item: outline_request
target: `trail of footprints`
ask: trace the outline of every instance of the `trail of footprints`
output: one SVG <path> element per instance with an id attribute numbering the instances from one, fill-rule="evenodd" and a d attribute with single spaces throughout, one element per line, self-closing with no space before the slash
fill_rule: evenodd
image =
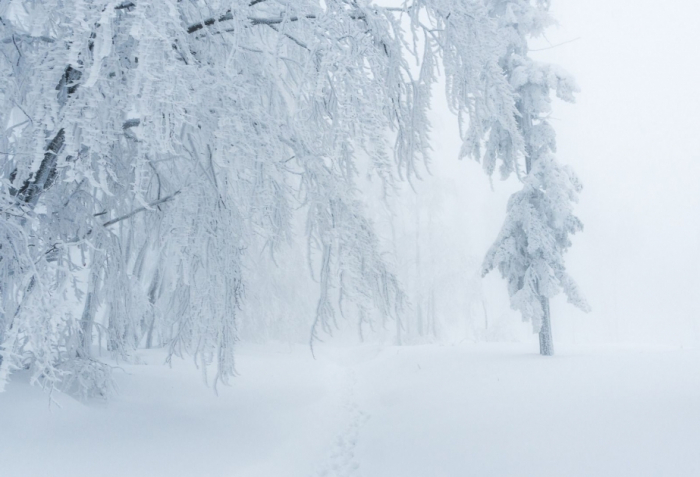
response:
<path id="1" fill-rule="evenodd" d="M 370 416 L 360 409 L 356 401 L 354 389 L 357 379 L 353 370 L 348 373 L 344 404 L 343 408 L 348 417 L 348 425 L 335 439 L 328 460 L 317 474 L 318 477 L 361 477 L 360 465 L 355 455 L 356 447 L 361 427 L 366 423 Z"/>

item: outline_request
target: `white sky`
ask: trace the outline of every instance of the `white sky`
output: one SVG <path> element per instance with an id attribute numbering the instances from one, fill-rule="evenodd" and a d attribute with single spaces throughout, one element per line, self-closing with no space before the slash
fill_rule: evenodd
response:
<path id="1" fill-rule="evenodd" d="M 582 90 L 575 106 L 556 101 L 552 122 L 559 134 L 558 160 L 573 166 L 585 185 L 576 211 L 585 224 L 584 232 L 574 237 L 574 245 L 567 257 L 569 269 L 594 308 L 590 315 L 577 311 L 560 296 L 553 301 L 555 342 L 596 342 L 623 341 L 689 345 L 700 343 L 700 221 L 700 53 L 700 3 L 684 0 L 624 2 L 620 0 L 552 0 L 552 11 L 560 25 L 549 29 L 546 38 L 533 42 L 533 48 L 545 48 L 571 40 L 575 41 L 531 54 L 536 60 L 557 63 L 575 75 Z M 514 178 L 503 184 L 494 176 L 495 193 L 489 190 L 488 180 L 473 161 L 456 162 L 459 144 L 453 118 L 445 111 L 443 90 L 435 89 L 433 174 L 417 187 L 422 196 L 440 191 L 446 198 L 430 213 L 441 214 L 431 248 L 438 254 L 457 257 L 465 247 L 480 261 L 504 220 L 506 199 L 517 185 Z M 483 282 L 493 314 L 508 315 L 504 282 L 494 273 Z M 454 293 L 445 295 L 444 312 L 457 315 L 463 306 Z M 439 271 L 448 277 L 469 273 L 457 259 Z M 518 337 L 530 336 L 529 327 L 519 327 L 515 313 L 508 317 Z"/>
<path id="2" fill-rule="evenodd" d="M 700 3 L 686 0 L 624 2 L 619 0 L 553 0 L 552 10 L 561 25 L 546 34 L 552 45 L 573 39 L 578 40 L 532 55 L 539 59 L 559 63 L 576 76 L 582 91 L 576 106 L 555 105 L 555 125 L 559 134 L 559 159 L 574 166 L 585 185 L 578 211 L 586 226 L 570 253 L 570 267 L 596 310 L 587 318 L 571 312 L 580 330 L 592 336 L 606 336 L 613 339 L 690 343 L 700 341 L 700 278 L 700 184 L 700 71 L 698 47 L 700 43 Z M 567 308 L 558 305 L 555 309 L 562 315 Z M 547 41 L 539 41 L 537 46 L 546 47 Z"/>

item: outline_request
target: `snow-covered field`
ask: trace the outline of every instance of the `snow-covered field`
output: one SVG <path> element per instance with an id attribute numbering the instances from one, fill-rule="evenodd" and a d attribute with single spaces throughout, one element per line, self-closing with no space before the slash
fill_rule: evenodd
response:
<path id="1" fill-rule="evenodd" d="M 54 395 L 55 404 L 49 406 L 48 396 L 19 373 L 0 397 L 0 459 L 4 477 L 48 477 L 269 476 L 531 476 L 700 476 L 700 350 L 626 347 L 567 347 L 552 358 L 539 358 L 533 345 L 509 344 L 397 347 L 319 348 L 316 361 L 306 348 L 283 345 L 239 346 L 238 373 L 231 386 L 219 388 L 219 396 L 203 385 L 201 374 L 188 362 L 175 362 L 172 368 L 161 365 L 164 355 L 159 351 L 140 353 L 142 365 L 123 365 L 115 372 L 120 392 L 108 402 L 79 402 L 65 395 Z"/>

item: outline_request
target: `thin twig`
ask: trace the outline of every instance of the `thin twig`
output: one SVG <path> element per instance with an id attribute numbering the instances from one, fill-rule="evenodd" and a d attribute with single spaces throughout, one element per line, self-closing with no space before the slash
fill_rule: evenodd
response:
<path id="1" fill-rule="evenodd" d="M 285 32 L 280 32 L 280 30 L 275 26 L 271 24 L 267 24 L 267 26 L 268 26 L 278 33 L 282 34 L 291 40 L 299 46 L 307 50 L 309 50 L 308 46 L 302 42 Z"/>
<path id="2" fill-rule="evenodd" d="M 531 49 L 528 51 L 534 52 L 543 51 L 551 49 L 570 43 L 574 42 L 581 39 L 581 37 L 578 37 L 573 39 L 565 41 L 561 43 L 553 45 L 548 47 L 537 49 Z"/>
<path id="3" fill-rule="evenodd" d="M 127 219 L 139 213 L 150 209 L 156 206 L 169 201 L 182 192 L 178 191 L 169 196 L 157 201 L 151 203 L 146 206 L 137 209 L 125 215 L 111 220 L 103 224 L 104 227 L 108 227 L 115 224 Z"/>
<path id="4" fill-rule="evenodd" d="M 17 50 L 19 56 L 17 62 L 17 66 L 19 66 L 20 61 L 22 57 L 22 54 L 17 44 L 15 39 L 15 35 L 13 33 L 12 37 L 12 41 Z"/>

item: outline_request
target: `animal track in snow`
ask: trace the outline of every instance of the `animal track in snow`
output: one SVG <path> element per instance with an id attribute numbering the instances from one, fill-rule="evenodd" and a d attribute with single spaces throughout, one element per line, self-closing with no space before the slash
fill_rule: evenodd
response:
<path id="1" fill-rule="evenodd" d="M 354 371 L 350 370 L 348 374 L 343 408 L 346 415 L 348 424 L 344 429 L 335 439 L 328 460 L 317 473 L 317 477 L 360 477 L 360 465 L 356 457 L 355 453 L 361 427 L 368 420 L 370 416 L 360 409 L 356 401 L 354 389 L 357 380 Z"/>

